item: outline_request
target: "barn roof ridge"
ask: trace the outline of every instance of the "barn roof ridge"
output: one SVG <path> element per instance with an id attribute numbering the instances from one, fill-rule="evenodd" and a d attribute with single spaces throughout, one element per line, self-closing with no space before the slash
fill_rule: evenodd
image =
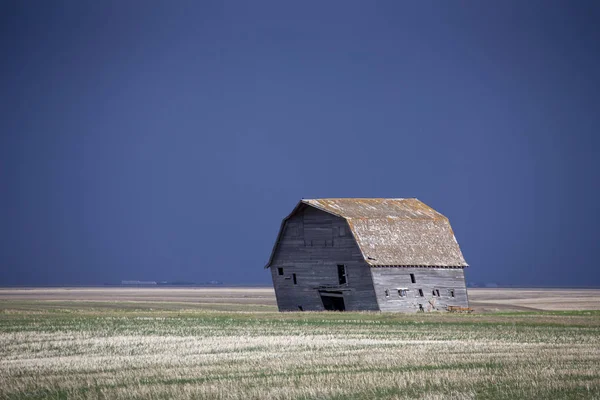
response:
<path id="1" fill-rule="evenodd" d="M 417 198 L 322 198 L 318 199 L 302 199 L 301 202 L 337 216 L 347 219 L 358 218 L 366 218 L 370 219 L 385 218 L 414 219 L 447 219 L 444 215 L 428 206 Z"/>

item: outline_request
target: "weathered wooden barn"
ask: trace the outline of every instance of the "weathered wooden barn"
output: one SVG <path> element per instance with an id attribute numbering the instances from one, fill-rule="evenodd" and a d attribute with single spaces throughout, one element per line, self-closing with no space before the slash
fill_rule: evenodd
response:
<path id="1" fill-rule="evenodd" d="M 310 310 L 373 310 L 407 312 L 447 310 L 449 306 L 468 307 L 468 299 L 463 270 L 467 265 L 452 230 L 448 219 L 417 199 L 378 199 L 332 198 L 302 200 L 282 222 L 278 236 L 266 268 L 270 267 L 279 311 Z"/>

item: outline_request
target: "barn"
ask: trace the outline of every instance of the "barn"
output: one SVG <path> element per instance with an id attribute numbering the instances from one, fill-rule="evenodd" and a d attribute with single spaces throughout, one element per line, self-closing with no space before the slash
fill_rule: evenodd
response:
<path id="1" fill-rule="evenodd" d="M 275 244 L 266 267 L 271 271 L 279 311 L 318 310 L 354 311 L 365 310 L 402 312 L 443 311 L 451 307 L 469 307 L 464 275 L 466 263 L 447 218 L 416 198 L 383 199 L 379 198 L 329 198 L 325 199 L 302 199 L 282 222 Z"/>

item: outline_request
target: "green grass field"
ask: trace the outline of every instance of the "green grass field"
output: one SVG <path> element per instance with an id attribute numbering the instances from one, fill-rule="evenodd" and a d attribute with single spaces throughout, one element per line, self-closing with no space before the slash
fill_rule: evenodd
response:
<path id="1" fill-rule="evenodd" d="M 276 399 L 439 399 L 600 398 L 600 311 L 514 312 L 460 315 L 448 314 L 322 313 L 276 313 L 272 305 L 225 302 L 191 307 L 184 302 L 86 301 L 35 300 L 29 298 L 0 301 L 0 398 L 107 399 L 153 398 Z"/>

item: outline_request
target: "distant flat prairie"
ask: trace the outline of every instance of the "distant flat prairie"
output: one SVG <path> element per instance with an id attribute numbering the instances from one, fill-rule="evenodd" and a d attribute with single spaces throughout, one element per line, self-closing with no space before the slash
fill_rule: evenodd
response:
<path id="1" fill-rule="evenodd" d="M 546 289 L 542 288 L 530 289 L 512 289 L 496 288 L 492 289 L 474 288 L 468 289 L 470 305 L 478 311 L 488 311 L 512 309 L 558 311 L 581 310 L 600 310 L 600 289 Z"/>
<path id="2" fill-rule="evenodd" d="M 82 302 L 97 306 L 119 303 L 133 307 L 184 308 L 198 308 L 244 310 L 249 311 L 255 307 L 257 311 L 272 311 L 277 307 L 273 289 L 269 287 L 188 287 L 177 288 L 169 287 L 110 287 L 82 288 L 70 287 L 68 288 L 0 288 L 0 300 L 22 301 L 26 303 L 30 301 L 46 301 L 51 304 Z M 472 288 L 468 290 L 470 305 L 478 312 L 486 312 L 520 310 L 563 310 L 600 310 L 600 289 L 512 289 L 496 288 L 492 289 Z"/>

